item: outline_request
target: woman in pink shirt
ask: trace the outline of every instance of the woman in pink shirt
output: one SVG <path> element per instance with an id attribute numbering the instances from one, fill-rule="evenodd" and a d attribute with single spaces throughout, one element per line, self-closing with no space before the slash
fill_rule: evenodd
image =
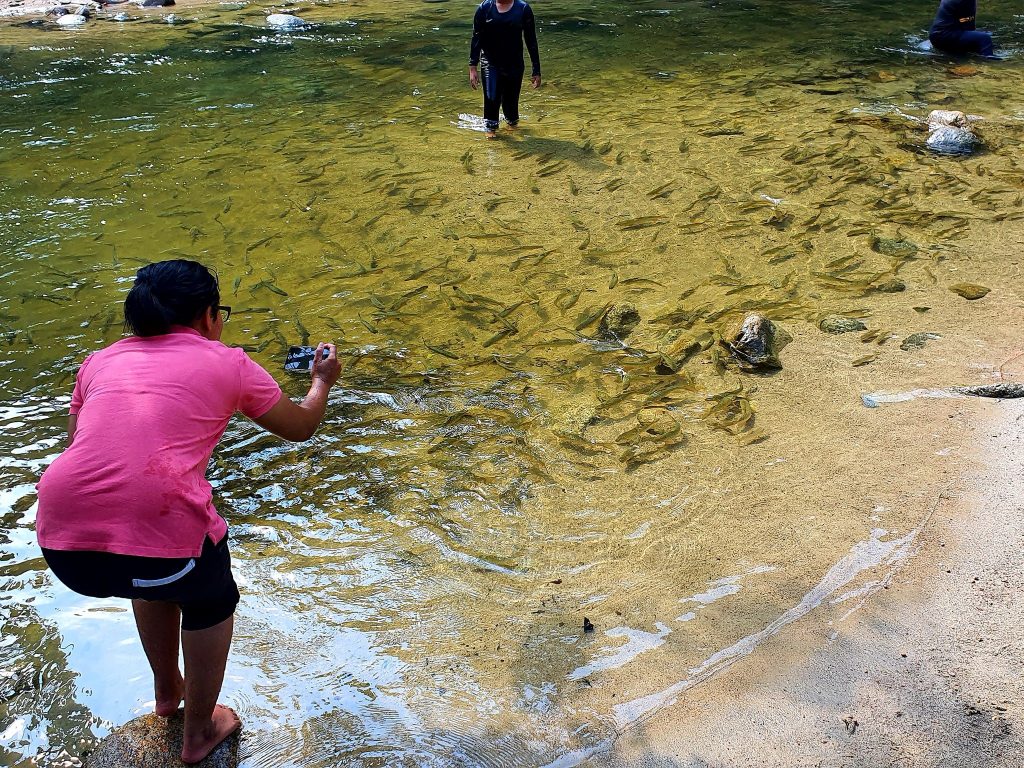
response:
<path id="1" fill-rule="evenodd" d="M 239 594 L 231 573 L 226 523 L 215 510 L 205 472 L 210 456 L 233 414 L 239 411 L 267 430 L 293 442 L 310 439 L 323 418 L 329 391 L 341 373 L 333 344 L 319 345 L 309 392 L 300 404 L 283 395 L 274 378 L 239 349 L 229 348 L 218 341 L 231 308 L 221 306 L 217 278 L 208 268 L 194 261 L 172 259 L 141 268 L 125 302 L 125 325 L 134 334 L 88 356 L 79 370 L 70 408 L 68 448 L 46 469 L 38 485 L 37 536 L 48 564 L 59 580 L 81 595 L 131 598 L 139 634 L 154 676 L 157 715 L 172 716 L 184 698 L 184 738 L 181 757 L 185 763 L 199 762 L 242 724 L 233 710 L 216 703 L 221 688 Z M 179 635 L 185 668 L 184 678 L 179 669 Z"/>

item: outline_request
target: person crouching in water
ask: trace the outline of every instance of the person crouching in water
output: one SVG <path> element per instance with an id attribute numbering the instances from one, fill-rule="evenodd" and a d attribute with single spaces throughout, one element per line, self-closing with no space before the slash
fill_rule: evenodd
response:
<path id="1" fill-rule="evenodd" d="M 986 57 L 993 57 L 993 37 L 987 32 L 976 30 L 976 0 L 942 0 L 930 30 L 929 40 L 936 49 L 953 54 L 963 54 L 976 53 Z"/>
<path id="2" fill-rule="evenodd" d="M 487 136 L 493 139 L 499 126 L 499 108 L 503 112 L 508 125 L 515 128 L 519 120 L 519 98 L 525 71 L 523 52 L 524 39 L 532 62 L 532 88 L 539 88 L 541 84 L 541 73 L 533 9 L 523 0 L 484 0 L 475 11 L 470 57 L 469 78 L 471 88 L 476 89 L 479 83 L 478 63 L 483 71 L 484 116 Z"/>
<path id="3" fill-rule="evenodd" d="M 231 573 L 227 524 L 215 509 L 205 473 L 210 456 L 233 414 L 239 411 L 265 429 L 291 442 L 310 438 L 324 417 L 328 394 L 341 372 L 333 344 L 319 345 L 308 396 L 299 404 L 284 395 L 272 376 L 240 350 L 219 342 L 230 308 L 221 306 L 217 278 L 208 268 L 193 260 L 170 260 L 140 268 L 124 305 L 125 326 L 134 334 L 86 357 L 77 374 L 68 420 L 68 447 L 45 471 L 38 484 L 37 536 L 46 562 L 56 577 L 75 592 L 96 598 L 130 598 L 139 635 L 154 676 L 156 715 L 172 716 L 184 698 L 184 729 L 181 760 L 197 763 L 242 725 L 235 711 L 218 704 L 239 593 Z M 178 668 L 179 639 L 184 658 L 184 678 Z"/>

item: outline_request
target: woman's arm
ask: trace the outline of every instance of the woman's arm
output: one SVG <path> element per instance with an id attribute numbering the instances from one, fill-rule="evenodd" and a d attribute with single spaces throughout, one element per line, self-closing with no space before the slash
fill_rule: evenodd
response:
<path id="1" fill-rule="evenodd" d="M 284 394 L 268 412 L 253 420 L 260 426 L 278 436 L 290 441 L 297 442 L 308 440 L 315 432 L 324 417 L 329 391 L 340 375 L 340 367 L 337 358 L 335 345 L 320 344 L 317 348 L 313 370 L 311 387 L 303 400 L 298 404 Z M 325 359 L 320 359 L 325 345 L 329 353 Z"/>
<path id="2" fill-rule="evenodd" d="M 531 7 L 528 4 L 523 17 L 523 28 L 524 40 L 530 56 L 532 67 L 531 79 L 534 88 L 539 87 L 541 74 L 539 52 L 536 33 L 535 22 L 535 18 Z"/>
<path id="3" fill-rule="evenodd" d="M 77 414 L 70 414 L 68 420 L 67 432 L 68 436 L 67 444 L 68 448 L 73 443 L 74 437 L 77 427 Z"/>
<path id="4" fill-rule="evenodd" d="M 480 59 L 482 46 L 481 41 L 481 34 L 484 23 L 483 19 L 484 13 L 481 5 L 474 14 L 473 31 L 471 42 L 471 46 L 469 68 L 469 76 L 471 87 L 476 89 L 479 83 L 478 64 Z"/>

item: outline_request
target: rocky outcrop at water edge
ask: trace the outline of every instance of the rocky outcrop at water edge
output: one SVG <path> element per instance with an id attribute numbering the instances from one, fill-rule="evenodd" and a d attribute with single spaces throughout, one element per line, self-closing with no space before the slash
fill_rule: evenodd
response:
<path id="1" fill-rule="evenodd" d="M 178 714 L 166 719 L 151 713 L 134 719 L 115 729 L 86 757 L 85 768 L 182 768 L 183 764 L 179 758 L 182 746 L 183 717 L 180 710 Z M 236 731 L 213 750 L 207 758 L 195 765 L 199 768 L 237 768 L 240 736 Z"/>

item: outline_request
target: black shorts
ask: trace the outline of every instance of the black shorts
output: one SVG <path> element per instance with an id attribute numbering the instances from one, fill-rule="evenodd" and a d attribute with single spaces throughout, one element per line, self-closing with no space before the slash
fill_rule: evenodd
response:
<path id="1" fill-rule="evenodd" d="M 200 558 L 156 558 L 124 555 L 93 551 L 78 551 L 43 549 L 44 558 L 55 576 L 71 590 L 90 597 L 139 599 L 174 603 L 180 607 L 182 615 L 182 629 L 191 631 L 209 628 L 232 616 L 240 598 L 231 570 L 226 534 L 218 545 L 206 538 Z"/>

